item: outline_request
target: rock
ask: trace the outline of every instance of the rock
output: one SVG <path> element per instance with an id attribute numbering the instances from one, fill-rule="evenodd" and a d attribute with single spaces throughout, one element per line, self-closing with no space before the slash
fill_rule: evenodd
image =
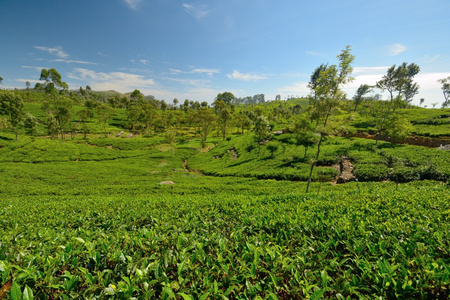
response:
<path id="1" fill-rule="evenodd" d="M 114 136 L 116 137 L 119 137 L 123 135 L 124 132 L 122 131 L 118 133 Z"/>
<path id="2" fill-rule="evenodd" d="M 160 182 L 159 184 L 164 185 L 171 185 L 176 184 L 172 181 L 162 181 L 164 182 Z"/>

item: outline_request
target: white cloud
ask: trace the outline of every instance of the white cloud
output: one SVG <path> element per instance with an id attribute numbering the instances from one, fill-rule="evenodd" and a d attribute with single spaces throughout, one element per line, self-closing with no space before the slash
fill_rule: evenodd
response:
<path id="1" fill-rule="evenodd" d="M 353 73 L 360 74 L 360 73 L 371 74 L 379 74 L 383 73 L 384 74 L 388 70 L 389 66 L 379 66 L 375 67 L 354 67 L 353 69 Z"/>
<path id="2" fill-rule="evenodd" d="M 196 5 L 184 3 L 182 5 L 185 11 L 196 19 L 198 20 L 202 18 L 207 16 L 210 12 L 207 5 Z"/>
<path id="3" fill-rule="evenodd" d="M 65 58 L 69 57 L 69 55 L 63 51 L 61 46 L 50 48 L 51 47 L 38 46 L 34 46 L 34 48 L 42 51 L 47 52 L 50 54 L 64 59 Z"/>
<path id="4" fill-rule="evenodd" d="M 323 54 L 313 51 L 306 51 L 306 55 L 307 54 L 311 56 L 320 56 Z"/>
<path id="5" fill-rule="evenodd" d="M 199 87 L 203 87 L 209 84 L 210 82 L 209 80 L 195 79 L 189 79 L 171 78 L 164 78 L 162 79 L 168 80 L 186 85 L 191 85 Z"/>
<path id="6" fill-rule="evenodd" d="M 302 96 L 306 96 L 310 93 L 310 89 L 307 87 L 308 83 L 308 82 L 303 81 L 301 82 L 297 82 L 293 83 L 290 85 L 282 87 L 277 89 L 277 94 L 288 95 Z"/>
<path id="7" fill-rule="evenodd" d="M 15 81 L 23 83 L 30 82 L 30 84 L 35 84 L 39 82 L 43 82 L 35 79 L 26 79 L 18 78 L 20 79 L 16 79 Z"/>
<path id="8" fill-rule="evenodd" d="M 170 68 L 169 71 L 173 74 L 178 74 L 183 73 L 183 71 L 176 69 Z"/>
<path id="9" fill-rule="evenodd" d="M 213 74 L 217 74 L 220 73 L 220 69 L 216 69 L 200 68 L 195 68 L 189 71 L 184 71 L 177 69 L 170 68 L 169 70 L 171 74 L 206 74 L 209 76 L 213 76 Z"/>
<path id="10" fill-rule="evenodd" d="M 130 7 L 128 8 L 134 9 L 132 10 L 136 10 L 142 1 L 143 0 L 123 0 L 124 3 Z"/>
<path id="11" fill-rule="evenodd" d="M 426 90 L 431 89 L 437 90 L 441 90 L 442 85 L 438 82 L 439 79 L 448 78 L 446 77 L 450 76 L 450 72 L 443 72 L 441 73 L 426 73 L 420 74 L 420 73 L 414 77 L 414 80 L 420 85 L 420 89 Z"/>
<path id="12" fill-rule="evenodd" d="M 73 63 L 82 64 L 97 65 L 97 63 L 90 62 L 86 61 L 78 60 L 62 59 L 55 59 L 50 61 L 51 62 L 63 62 L 68 64 Z"/>
<path id="13" fill-rule="evenodd" d="M 42 69 L 48 69 L 48 67 L 44 67 L 28 66 L 21 66 L 22 68 L 29 69 L 33 69 L 40 73 Z"/>
<path id="14" fill-rule="evenodd" d="M 425 62 L 430 63 L 437 61 L 440 57 L 442 55 L 437 54 L 439 55 L 436 55 L 432 57 L 428 56 L 430 55 L 425 55 L 425 57 L 423 59 Z"/>
<path id="15" fill-rule="evenodd" d="M 401 44 L 397 43 L 392 45 L 387 46 L 388 52 L 388 56 L 395 56 L 407 50 L 407 47 Z"/>
<path id="16" fill-rule="evenodd" d="M 246 81 L 255 81 L 265 79 L 267 79 L 267 77 L 263 75 L 259 75 L 252 73 L 247 73 L 245 74 L 240 72 L 236 70 L 234 70 L 232 74 L 228 74 L 227 77 L 231 79 L 241 80 Z"/>
<path id="17" fill-rule="evenodd" d="M 142 64 L 147 65 L 148 65 L 149 61 L 150 60 L 142 59 L 140 60 L 139 60 Z"/>
<path id="18" fill-rule="evenodd" d="M 121 92 L 128 92 L 137 89 L 141 90 L 147 89 L 151 86 L 157 85 L 153 79 L 148 79 L 141 75 L 134 74 L 121 72 L 113 72 L 109 73 L 97 72 L 92 70 L 81 68 L 76 68 L 73 72 L 68 74 L 69 78 L 78 80 L 83 81 L 90 85 L 93 89 L 98 90 L 115 90 Z"/>
<path id="19" fill-rule="evenodd" d="M 194 69 L 188 73 L 204 73 L 210 76 L 212 76 L 214 74 L 220 73 L 220 70 L 218 69 L 210 69 L 200 68 L 196 68 L 198 69 Z"/>

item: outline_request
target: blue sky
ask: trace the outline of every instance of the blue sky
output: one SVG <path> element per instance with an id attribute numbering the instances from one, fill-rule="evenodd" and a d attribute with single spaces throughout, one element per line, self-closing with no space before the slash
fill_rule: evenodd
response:
<path id="1" fill-rule="evenodd" d="M 376 0 L 307 1 L 293 0 L 98 0 L 52 0 L 0 0 L 0 76 L 4 78 L 2 88 L 25 87 L 25 82 L 37 83 L 41 68 L 56 68 L 72 90 L 89 85 L 95 90 L 112 90 L 128 92 L 138 89 L 145 94 L 170 102 L 175 98 L 212 102 L 218 93 L 229 91 L 239 98 L 264 92 L 267 101 L 280 94 L 282 99 L 289 96 L 306 96 L 309 92 L 306 85 L 314 69 L 322 63 L 337 63 L 336 55 L 349 44 L 355 56 L 353 82 L 345 88 L 350 98 L 361 83 L 375 84 L 391 65 L 414 62 L 422 68 L 416 80 L 421 87 L 413 102 L 417 104 L 422 96 L 428 106 L 436 102 L 440 104 L 444 101 L 438 79 L 450 76 L 450 41 L 448 37 L 450 0 Z"/>

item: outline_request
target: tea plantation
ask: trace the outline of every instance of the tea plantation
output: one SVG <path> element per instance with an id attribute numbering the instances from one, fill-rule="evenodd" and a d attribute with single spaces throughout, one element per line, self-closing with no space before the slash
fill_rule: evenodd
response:
<path id="1" fill-rule="evenodd" d="M 252 146 L 250 135 L 239 135 L 222 142 L 209 138 L 210 151 L 199 150 L 199 139 L 187 139 L 178 143 L 175 150 L 162 137 L 136 138 L 76 138 L 63 141 L 21 136 L 16 142 L 13 134 L 0 133 L 0 298 L 11 299 L 318 299 L 375 299 L 413 298 L 418 299 L 448 299 L 450 294 L 450 196 L 448 181 L 450 177 L 449 151 L 405 145 L 353 138 L 329 138 L 324 144 L 310 193 L 305 193 L 308 161 L 303 160 L 304 148 L 295 145 L 288 134 L 274 137 L 275 151 Z M 334 167 L 344 156 L 351 159 L 357 180 L 339 185 L 331 184 L 339 170 Z"/>

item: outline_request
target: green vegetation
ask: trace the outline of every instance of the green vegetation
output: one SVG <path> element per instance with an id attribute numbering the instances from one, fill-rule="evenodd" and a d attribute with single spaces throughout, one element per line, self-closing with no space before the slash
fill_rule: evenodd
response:
<path id="1" fill-rule="evenodd" d="M 70 92 L 56 69 L 42 70 L 41 77 L 45 82 L 32 89 L 0 92 L 0 299 L 247 299 L 392 298 L 443 299 L 450 297 L 450 156 L 448 150 L 426 147 L 428 142 L 449 144 L 450 109 L 427 109 L 410 106 L 409 101 L 418 88 L 412 80 L 419 70 L 416 64 L 393 66 L 378 85 L 392 94 L 390 101 L 375 100 L 365 96 L 372 87 L 363 84 L 353 100 L 348 100 L 340 87 L 350 79 L 352 57 L 349 46 L 338 57 L 339 65 L 321 65 L 311 76 L 309 98 L 267 101 L 263 94 L 239 98 L 228 92 L 219 94 L 210 108 L 207 102 L 173 100 L 173 105 L 141 94 L 138 89 L 128 94 L 92 91 L 89 86 Z M 412 145 L 416 139 L 426 142 L 422 146 Z"/>

